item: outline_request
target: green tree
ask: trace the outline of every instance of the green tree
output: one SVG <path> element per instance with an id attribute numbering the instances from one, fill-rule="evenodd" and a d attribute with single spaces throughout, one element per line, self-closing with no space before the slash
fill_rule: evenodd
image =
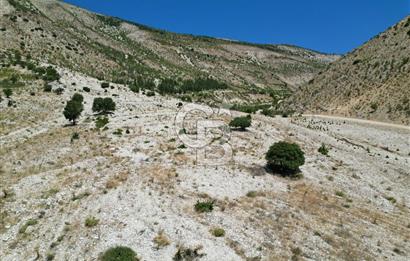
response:
<path id="1" fill-rule="evenodd" d="M 83 105 L 81 102 L 71 99 L 73 100 L 68 101 L 64 109 L 63 115 L 64 113 L 65 118 L 72 122 L 73 125 L 77 124 L 76 123 L 76 121 L 80 116 L 83 110 Z"/>
<path id="2" fill-rule="evenodd" d="M 298 172 L 300 166 L 302 166 L 305 162 L 304 152 L 300 149 L 299 145 L 285 142 L 281 141 L 274 144 L 270 147 L 266 155 L 267 164 L 270 169 L 277 171 L 284 175 L 292 175 Z"/>
<path id="3" fill-rule="evenodd" d="M 92 108 L 93 112 L 97 112 L 105 114 L 115 111 L 116 107 L 116 105 L 114 101 L 110 98 L 103 98 L 99 97 L 94 99 Z"/>
<path id="4" fill-rule="evenodd" d="M 10 98 L 11 94 L 12 96 L 13 91 L 11 89 L 7 88 L 8 89 L 4 89 L 3 91 L 6 97 L 9 98 Z"/>
<path id="5" fill-rule="evenodd" d="M 247 130 L 245 129 L 251 126 L 251 119 L 250 115 L 247 116 L 241 117 L 237 117 L 232 120 L 229 124 L 229 126 L 235 128 L 239 128 L 241 130 Z"/>

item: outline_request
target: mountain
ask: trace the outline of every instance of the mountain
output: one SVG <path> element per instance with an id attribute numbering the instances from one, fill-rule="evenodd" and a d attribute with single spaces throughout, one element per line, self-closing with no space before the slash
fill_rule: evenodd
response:
<path id="1" fill-rule="evenodd" d="M 71 69 L 107 81 L 130 84 L 140 77 L 147 81 L 175 79 L 179 82 L 184 80 L 211 77 L 228 85 L 228 94 L 234 92 L 234 97 L 238 97 L 240 101 L 250 101 L 264 98 L 269 101 L 270 90 L 294 90 L 311 79 L 316 73 L 326 68 L 328 64 L 336 60 L 339 56 L 324 54 L 294 46 L 254 44 L 206 37 L 172 33 L 112 17 L 95 14 L 60 1 L 50 0 L 0 0 L 1 5 L 0 16 L 0 49 L 8 51 L 18 50 L 23 56 L 30 55 L 32 59 Z"/>
<path id="2" fill-rule="evenodd" d="M 407 17 L 384 32 L 378 35 L 360 47 L 344 56 L 324 70 L 292 96 L 286 103 L 300 111 L 319 113 L 332 114 L 383 121 L 410 124 L 410 17 Z"/>

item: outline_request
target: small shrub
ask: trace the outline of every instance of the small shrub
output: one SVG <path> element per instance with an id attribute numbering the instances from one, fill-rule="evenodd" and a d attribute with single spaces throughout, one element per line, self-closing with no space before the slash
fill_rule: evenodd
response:
<path id="1" fill-rule="evenodd" d="M 273 170 L 279 171 L 282 175 L 295 175 L 298 171 L 300 166 L 302 166 L 305 162 L 304 152 L 300 149 L 299 145 L 285 142 L 277 142 L 270 147 L 265 157 L 267 161 L 267 166 Z"/>
<path id="2" fill-rule="evenodd" d="M 229 124 L 229 126 L 235 128 L 239 128 L 241 130 L 247 130 L 245 129 L 251 126 L 251 119 L 250 115 L 247 116 L 241 117 L 237 117 L 232 120 Z"/>
<path id="3" fill-rule="evenodd" d="M 172 260 L 175 261 L 191 261 L 198 260 L 205 255 L 198 252 L 203 248 L 200 246 L 196 247 L 192 249 L 181 246 L 179 246 L 177 251 L 174 256 Z"/>
<path id="4" fill-rule="evenodd" d="M 46 92 L 51 92 L 52 90 L 52 86 L 48 84 L 45 84 L 43 88 L 43 91 Z"/>
<path id="5" fill-rule="evenodd" d="M 9 88 L 5 89 L 3 89 L 3 91 L 4 95 L 8 98 L 10 98 L 13 93 L 13 91 Z"/>
<path id="6" fill-rule="evenodd" d="M 98 225 L 99 221 L 97 218 L 93 217 L 89 217 L 87 218 L 86 218 L 85 222 L 85 226 L 91 228 L 89 227 L 94 227 Z"/>
<path id="7" fill-rule="evenodd" d="M 96 122 L 95 120 L 96 128 L 99 129 L 100 129 L 106 126 L 109 122 L 109 118 L 107 117 L 97 117 Z"/>
<path id="8" fill-rule="evenodd" d="M 128 247 L 118 246 L 109 249 L 105 252 L 103 253 L 101 257 L 101 261 L 138 261 L 137 254 L 130 248 Z"/>
<path id="9" fill-rule="evenodd" d="M 225 230 L 221 228 L 215 228 L 211 230 L 211 234 L 216 237 L 224 237 L 225 235 Z"/>
<path id="10" fill-rule="evenodd" d="M 54 92 L 55 94 L 60 95 L 64 92 L 64 88 L 61 87 L 57 88 Z"/>
<path id="11" fill-rule="evenodd" d="M 214 207 L 214 201 L 199 202 L 199 200 L 195 205 L 194 207 L 196 212 L 201 213 L 212 212 Z"/>
<path id="12" fill-rule="evenodd" d="M 150 97 L 155 96 L 155 92 L 153 91 L 148 91 L 146 94 L 146 96 Z"/>
<path id="13" fill-rule="evenodd" d="M 245 195 L 248 197 L 253 198 L 257 197 L 258 193 L 255 191 L 250 191 Z"/>
<path id="14" fill-rule="evenodd" d="M 123 130 L 122 129 L 118 129 L 112 134 L 119 136 L 121 136 L 123 132 Z"/>
<path id="15" fill-rule="evenodd" d="M 167 246 L 170 245 L 170 241 L 168 237 L 167 237 L 163 231 L 160 231 L 157 236 L 153 239 L 153 242 L 156 244 L 157 248 L 162 248 Z"/>
<path id="16" fill-rule="evenodd" d="M 71 142 L 75 141 L 73 140 L 78 140 L 79 138 L 79 134 L 76 132 L 74 132 L 71 137 Z"/>
<path id="17" fill-rule="evenodd" d="M 336 196 L 341 197 L 345 197 L 346 196 L 344 192 L 340 191 L 336 191 L 335 194 Z"/>
<path id="18" fill-rule="evenodd" d="M 326 146 L 326 145 L 322 143 L 321 147 L 318 149 L 319 150 L 317 151 L 323 155 L 328 156 L 329 150 Z"/>
<path id="19" fill-rule="evenodd" d="M 111 87 L 110 86 L 110 84 L 106 82 L 102 82 L 104 83 L 101 83 L 101 87 L 104 89 Z"/>
<path id="20" fill-rule="evenodd" d="M 378 104 L 376 103 L 372 103 L 370 106 L 372 110 L 372 112 L 375 112 L 378 108 Z"/>
<path id="21" fill-rule="evenodd" d="M 89 87 L 83 87 L 83 91 L 89 93 L 91 90 Z"/>

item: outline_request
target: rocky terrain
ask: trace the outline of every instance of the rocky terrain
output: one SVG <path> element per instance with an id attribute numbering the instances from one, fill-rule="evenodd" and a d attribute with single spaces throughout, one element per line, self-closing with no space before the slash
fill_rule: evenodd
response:
<path id="1" fill-rule="evenodd" d="M 317 99 L 310 91 L 322 81 L 327 82 L 330 90 L 335 86 L 326 76 L 358 55 L 353 68 L 364 65 L 371 46 L 382 58 L 380 39 L 393 39 L 389 31 L 333 64 L 326 70 L 327 65 L 338 58 L 291 46 L 259 45 L 170 33 L 104 16 L 100 16 L 58 1 L 46 0 L 0 0 L 0 260 L 99 260 L 107 249 L 122 245 L 136 252 L 139 260 L 207 261 L 226 260 L 410 260 L 410 126 L 398 124 L 407 120 L 400 110 L 383 114 L 384 104 L 398 102 L 398 90 L 405 97 L 405 84 L 398 89 L 385 88 L 392 96 L 377 96 L 377 108 L 372 112 L 355 114 L 348 110 L 320 110 L 340 116 L 310 114 L 274 116 L 274 104 L 279 103 L 283 93 L 300 92 L 316 106 Z M 268 170 L 265 155 L 271 145 L 280 140 L 298 144 L 305 154 L 305 162 L 297 176 L 287 177 Z M 223 89 L 190 90 L 184 93 L 164 93 L 161 84 L 170 78 L 182 81 L 203 77 L 213 86 L 229 86 Z M 65 107 L 75 94 L 81 94 L 84 110 L 74 126 L 64 116 Z M 251 112 L 252 125 L 244 131 L 228 127 L 233 117 L 249 115 L 238 110 Z M 93 111 L 95 98 L 112 98 L 116 105 L 110 114 Z M 395 57 L 403 57 L 406 39 L 392 46 Z M 396 123 L 343 118 L 344 115 L 392 121 Z M 384 80 L 406 77 L 397 71 L 389 71 Z M 402 30 L 408 26 L 402 21 L 396 27 L 396 37 L 404 37 Z M 309 107 L 309 101 L 296 96 L 297 103 Z M 241 108 L 235 102 L 251 104 Z M 320 74 L 311 82 L 313 75 L 321 70 Z M 409 69 L 406 63 L 399 72 Z"/>
<path id="2" fill-rule="evenodd" d="M 344 56 L 318 75 L 293 96 L 289 98 L 287 103 L 301 111 L 306 111 L 368 119 L 406 124 L 410 124 L 410 61 L 410 16 L 401 21 L 375 37 L 362 46 Z"/>
<path id="3" fill-rule="evenodd" d="M 54 90 L 65 85 L 62 95 L 42 91 L 42 86 L 32 86 L 30 91 L 21 88 L 12 95 L 15 107 L 8 107 L 6 97 L 0 104 L 1 211 L 0 234 L 0 252 L 3 260 L 95 260 L 107 248 L 117 245 L 125 245 L 135 250 L 141 260 L 171 260 L 181 248 L 196 249 L 198 260 L 408 260 L 410 251 L 409 175 L 410 159 L 410 128 L 312 116 L 288 118 L 253 115 L 253 124 L 247 131 L 230 131 L 228 140 L 215 136 L 207 149 L 213 154 L 218 154 L 222 145 L 229 144 L 233 153 L 226 161 L 213 165 L 204 161 L 192 147 L 182 145 L 179 126 L 175 120 L 180 112 L 177 100 L 156 95 L 152 97 L 130 91 L 126 86 L 115 84 L 105 92 L 99 80 L 64 69 L 58 69 L 62 79 L 51 84 Z M 301 168 L 304 177 L 296 180 L 266 173 L 264 156 L 270 144 L 281 140 L 291 141 L 301 145 L 306 154 L 306 164 Z M 118 105 L 106 128 L 97 130 L 95 121 L 97 117 L 91 110 L 92 99 L 99 96 L 111 96 Z M 62 113 L 65 103 L 77 91 L 84 96 L 85 109 L 77 126 L 70 126 Z M 194 208 L 195 202 L 212 200 L 215 206 L 211 213 L 197 213 Z M 317 150 L 323 143 L 331 149 L 328 156 L 320 154 Z M 210 231 L 215 228 L 223 228 L 225 237 L 215 237 Z M 223 121 L 240 114 L 233 111 L 218 117 Z M 89 86 L 90 92 L 81 91 L 83 86 Z"/>

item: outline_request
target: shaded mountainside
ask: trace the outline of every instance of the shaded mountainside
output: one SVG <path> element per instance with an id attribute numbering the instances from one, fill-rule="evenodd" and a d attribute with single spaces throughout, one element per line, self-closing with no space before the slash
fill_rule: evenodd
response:
<path id="1" fill-rule="evenodd" d="M 115 18 L 95 14 L 62 2 L 53 0 L 0 0 L 0 50 L 19 51 L 23 56 L 29 55 L 34 59 L 75 70 L 97 78 L 119 83 L 131 84 L 138 76 L 150 81 L 170 78 L 180 80 L 211 77 L 228 85 L 230 90 L 235 90 L 235 95 L 243 100 L 250 99 L 248 95 L 238 96 L 240 92 L 249 93 L 266 94 L 266 90 L 294 90 L 311 79 L 319 71 L 339 57 L 335 55 L 328 55 L 297 47 L 284 45 L 262 45 L 245 43 L 206 37 L 171 33 Z"/>
<path id="2" fill-rule="evenodd" d="M 350 53 L 331 65 L 298 91 L 286 102 L 300 111 L 331 114 L 353 117 L 408 124 L 410 124 L 410 18 L 409 16 L 397 24 L 375 37 L 359 48 Z"/>

